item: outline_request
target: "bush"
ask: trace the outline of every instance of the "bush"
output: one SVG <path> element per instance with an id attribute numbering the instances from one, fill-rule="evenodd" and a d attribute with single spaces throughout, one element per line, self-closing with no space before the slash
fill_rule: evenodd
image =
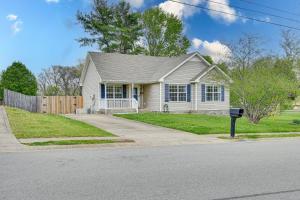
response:
<path id="1" fill-rule="evenodd" d="M 298 83 L 295 75 L 290 64 L 282 61 L 275 60 L 271 58 L 264 58 L 256 61 L 251 67 L 244 69 L 234 69 L 231 74 L 233 81 L 231 85 L 231 99 L 232 105 L 244 108 L 246 117 L 253 123 L 258 123 L 261 119 L 270 115 L 276 111 L 279 105 L 288 105 L 290 100 L 288 98 L 290 94 L 296 94 Z"/>

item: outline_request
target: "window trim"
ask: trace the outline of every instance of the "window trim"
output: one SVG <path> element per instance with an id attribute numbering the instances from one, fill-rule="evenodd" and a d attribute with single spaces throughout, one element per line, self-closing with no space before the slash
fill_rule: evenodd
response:
<path id="1" fill-rule="evenodd" d="M 174 103 L 180 103 L 187 102 L 187 84 L 169 84 L 169 102 Z M 177 98 L 176 102 L 175 100 L 174 102 L 171 98 L 171 94 L 176 94 Z M 185 94 L 185 100 L 179 100 L 180 93 L 181 94 Z M 180 86 L 184 86 L 185 90 L 185 92 L 179 92 L 179 88 Z M 172 86 L 176 86 L 177 90 L 176 92 L 171 92 L 171 88 Z"/>
<path id="2" fill-rule="evenodd" d="M 221 85 L 217 84 L 205 84 L 205 101 L 208 102 L 221 102 L 221 98 L 222 94 Z M 210 93 L 212 96 L 211 95 L 212 99 L 213 100 L 208 100 L 207 98 L 207 94 Z M 213 87 L 212 90 L 212 92 L 208 92 L 208 87 Z M 214 87 L 217 87 L 218 88 L 218 92 L 214 92 Z M 218 94 L 218 100 L 215 100 L 215 94 Z"/>
<path id="3" fill-rule="evenodd" d="M 123 99 L 123 86 L 121 85 L 107 85 L 106 90 L 106 95 L 107 99 Z M 120 87 L 121 91 L 120 89 L 120 93 L 117 94 L 121 94 L 121 97 L 120 98 L 116 98 L 116 87 Z M 112 87 L 112 93 L 113 97 L 111 98 L 112 97 L 108 97 L 109 92 L 108 91 L 108 87 Z"/>

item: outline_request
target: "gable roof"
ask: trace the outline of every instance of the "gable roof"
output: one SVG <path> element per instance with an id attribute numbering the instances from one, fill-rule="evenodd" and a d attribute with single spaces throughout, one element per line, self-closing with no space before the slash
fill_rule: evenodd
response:
<path id="1" fill-rule="evenodd" d="M 95 66 L 103 82 L 138 83 L 152 83 L 162 81 L 163 78 L 174 71 L 186 62 L 195 56 L 198 56 L 206 65 L 210 66 L 201 55 L 197 52 L 192 53 L 176 57 L 160 57 L 141 55 L 129 55 L 117 53 L 111 53 L 89 52 L 87 58 L 90 59 Z M 81 84 L 83 80 L 85 75 L 86 69 L 84 69 L 82 75 Z M 89 62 L 86 62 L 86 67 Z"/>
<path id="2" fill-rule="evenodd" d="M 191 78 L 191 82 L 199 82 L 201 78 L 202 78 L 206 75 L 211 71 L 214 69 L 216 69 L 224 75 L 230 82 L 232 81 L 230 77 L 221 69 L 217 66 L 216 65 L 212 65 L 212 66 L 204 70 L 198 74 L 192 79 Z"/>

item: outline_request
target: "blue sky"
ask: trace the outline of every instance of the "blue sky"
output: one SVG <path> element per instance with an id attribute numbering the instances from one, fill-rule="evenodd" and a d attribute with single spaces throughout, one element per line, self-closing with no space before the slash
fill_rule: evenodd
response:
<path id="1" fill-rule="evenodd" d="M 76 14 L 77 10 L 86 11 L 90 10 L 90 0 L 1 0 L 0 13 L 0 69 L 3 70 L 15 60 L 25 63 L 28 68 L 37 74 L 44 68 L 54 65 L 73 65 L 77 63 L 79 59 L 83 59 L 88 50 L 97 50 L 97 47 L 80 47 L 76 39 L 86 35 L 80 26 L 76 22 Z M 184 21 L 185 27 L 185 33 L 192 42 L 193 45 L 190 50 L 198 50 L 203 53 L 217 57 L 222 54 L 222 51 L 227 51 L 225 44 L 238 38 L 244 33 L 253 33 L 258 34 L 264 38 L 264 42 L 265 48 L 275 53 L 281 54 L 279 46 L 281 28 L 256 22 L 248 21 L 224 15 L 218 15 L 178 4 L 162 0 L 128 0 L 132 5 L 134 9 L 142 11 L 153 6 L 159 6 L 167 12 L 171 12 L 175 14 Z M 270 17 L 266 15 L 260 15 L 238 10 L 231 7 L 231 5 L 237 5 L 248 8 L 269 12 L 287 17 L 298 18 L 287 13 L 282 13 L 246 3 L 239 0 L 213 0 L 227 4 L 227 6 L 218 6 L 203 0 L 180 0 L 203 6 L 208 6 L 211 8 L 228 12 L 250 16 L 269 21 L 299 27 L 299 24 Z M 253 1 L 298 13 L 300 14 L 300 4 L 293 0 L 277 1 L 271 0 L 253 0 Z"/>

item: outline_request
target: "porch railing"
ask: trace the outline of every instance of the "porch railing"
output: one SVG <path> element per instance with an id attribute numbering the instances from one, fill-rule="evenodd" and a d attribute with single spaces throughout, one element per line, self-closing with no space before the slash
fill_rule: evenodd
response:
<path id="1" fill-rule="evenodd" d="M 100 102 L 100 109 L 128 109 L 132 108 L 137 110 L 138 112 L 138 101 L 136 99 L 132 98 L 116 98 L 114 99 L 101 99 Z"/>

